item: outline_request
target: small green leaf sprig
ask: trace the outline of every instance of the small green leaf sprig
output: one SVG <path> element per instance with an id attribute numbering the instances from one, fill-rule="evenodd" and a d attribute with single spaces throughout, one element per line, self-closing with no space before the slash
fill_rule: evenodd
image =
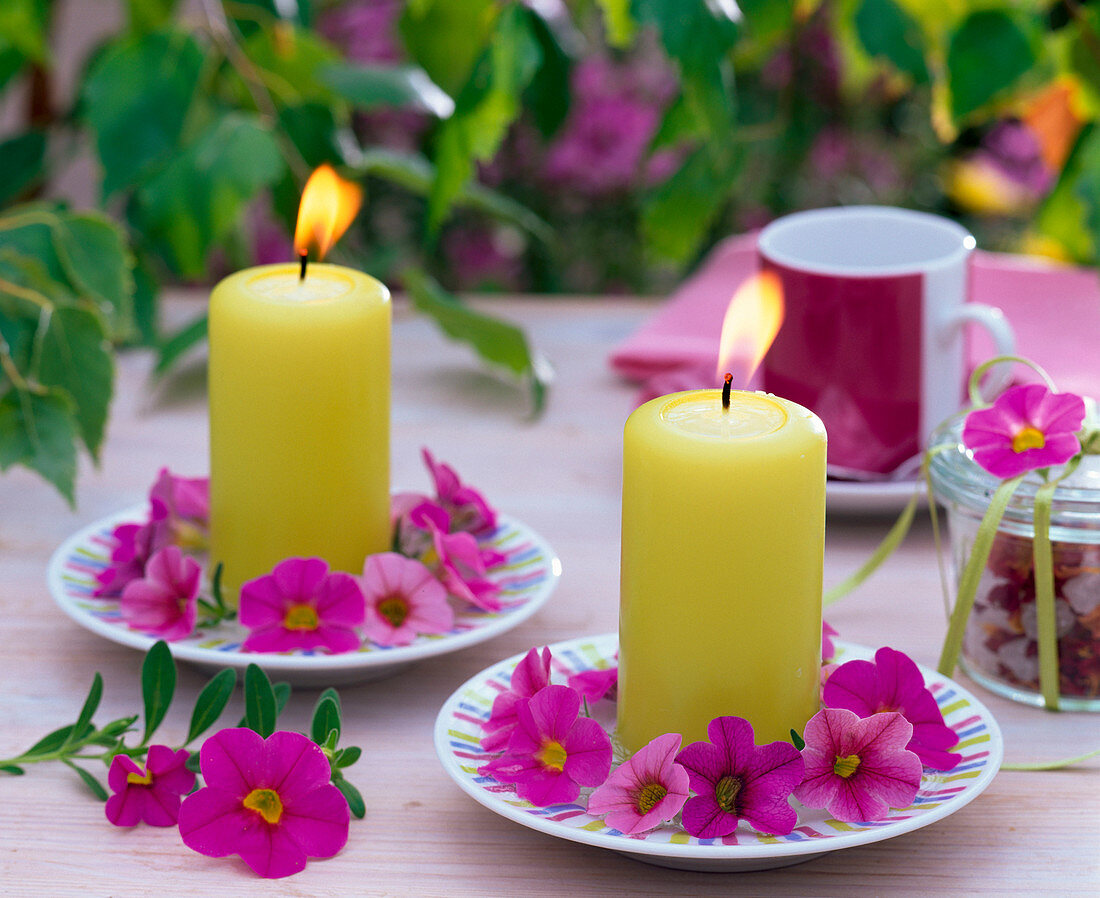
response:
<path id="1" fill-rule="evenodd" d="M 122 754 L 144 762 L 156 731 L 166 717 L 175 694 L 177 669 L 166 641 L 159 640 L 150 648 L 143 662 L 141 672 L 143 715 L 126 715 L 97 728 L 93 720 L 103 695 L 103 677 L 97 672 L 75 722 L 51 732 L 19 755 L 0 760 L 0 771 L 13 775 L 23 775 L 28 764 L 57 761 L 74 771 L 91 793 L 104 802 L 110 795 L 100 779 L 84 762 L 109 766 L 114 756 Z M 330 763 L 333 783 L 345 797 L 354 816 L 362 820 L 366 807 L 360 791 L 344 777 L 344 771 L 361 757 L 360 747 L 337 748 L 343 726 L 339 694 L 331 687 L 319 695 L 313 711 L 309 737 L 321 747 Z M 276 731 L 278 718 L 288 701 L 292 690 L 288 682 L 273 683 L 257 664 L 249 664 L 243 677 L 244 715 L 235 726 L 251 728 L 266 739 Z M 237 684 L 237 672 L 232 669 L 222 669 L 200 691 L 192 711 L 187 736 L 178 749 L 187 749 L 216 723 L 228 705 Z M 126 736 L 137 731 L 139 718 L 144 718 L 140 743 L 127 745 Z M 187 762 L 188 770 L 199 771 L 199 750 L 194 749 Z"/>

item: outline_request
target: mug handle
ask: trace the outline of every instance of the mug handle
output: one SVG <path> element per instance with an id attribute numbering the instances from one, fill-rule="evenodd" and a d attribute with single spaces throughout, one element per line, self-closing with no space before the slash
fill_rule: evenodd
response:
<path id="1" fill-rule="evenodd" d="M 958 326 L 965 322 L 971 322 L 979 324 L 988 332 L 994 343 L 997 356 L 1015 356 L 1016 341 L 1013 329 L 1001 309 L 983 304 L 967 302 L 958 308 L 952 316 L 952 324 Z M 982 392 L 993 398 L 1009 385 L 1012 375 L 1013 363 L 1005 362 L 991 368 L 986 377 Z"/>

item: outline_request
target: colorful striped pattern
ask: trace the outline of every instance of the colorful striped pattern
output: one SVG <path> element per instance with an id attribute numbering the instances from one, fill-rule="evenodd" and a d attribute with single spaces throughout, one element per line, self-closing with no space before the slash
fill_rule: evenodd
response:
<path id="1" fill-rule="evenodd" d="M 545 543 L 522 524 L 501 515 L 496 532 L 479 540 L 482 545 L 496 549 L 507 556 L 507 562 L 491 570 L 488 577 L 501 586 L 501 611 L 489 612 L 467 606 L 456 612 L 454 628 L 445 634 L 418 637 L 411 647 L 382 647 L 366 643 L 357 654 L 381 655 L 394 652 L 401 654 L 419 645 L 439 642 L 504 622 L 510 617 L 523 618 L 519 613 L 533 602 L 545 600 L 560 572 L 559 562 Z M 96 575 L 107 567 L 114 542 L 112 534 L 115 527 L 130 520 L 138 521 L 143 510 L 136 509 L 131 513 L 117 516 L 88 528 L 63 546 L 54 597 L 76 620 L 87 619 L 128 630 L 120 615 L 117 598 L 97 598 L 93 594 L 97 586 Z M 221 653 L 239 653 L 245 631 L 234 622 L 225 622 L 215 627 L 196 631 L 191 637 L 173 643 L 173 647 L 189 647 Z M 308 650 L 289 653 L 298 657 L 319 654 Z"/>
<path id="2" fill-rule="evenodd" d="M 640 840 L 651 845 L 684 846 L 775 846 L 776 853 L 782 853 L 784 845 L 803 844 L 867 833 L 866 842 L 886 837 L 880 832 L 894 826 L 903 832 L 921 825 L 919 818 L 937 819 L 950 812 L 952 802 L 961 807 L 983 789 L 1000 763 L 1000 732 L 988 711 L 948 679 L 922 668 L 930 689 L 935 696 L 948 725 L 959 734 L 960 742 L 956 750 L 962 757 L 961 763 L 948 773 L 925 769 L 919 793 L 910 807 L 892 810 L 888 818 L 864 823 L 845 823 L 829 817 L 824 811 L 799 807 L 800 823 L 790 835 L 763 836 L 742 825 L 736 833 L 721 839 L 699 839 L 668 823 Z M 451 775 L 466 780 L 460 784 L 491 810 L 496 802 L 542 820 L 533 827 L 585 842 L 579 831 L 567 836 L 566 830 L 583 831 L 613 838 L 596 843 L 614 849 L 616 837 L 623 840 L 622 851 L 639 851 L 638 837 L 628 837 L 586 813 L 583 802 L 542 808 L 517 798 L 513 788 L 476 772 L 491 756 L 479 750 L 483 722 L 488 719 L 494 697 L 506 688 L 519 657 L 484 672 L 456 693 L 441 714 L 437 730 L 437 746 L 440 742 L 439 727 L 446 726 L 447 748 L 439 750 Z M 616 663 L 617 641 L 613 634 L 551 646 L 555 662 L 552 680 L 563 683 L 566 676 L 586 669 L 607 667 Z M 614 724 L 614 702 L 602 701 L 590 708 L 595 718 L 610 731 Z M 844 657 L 873 657 L 872 651 L 844 644 Z M 447 762 L 453 758 L 458 772 Z"/>

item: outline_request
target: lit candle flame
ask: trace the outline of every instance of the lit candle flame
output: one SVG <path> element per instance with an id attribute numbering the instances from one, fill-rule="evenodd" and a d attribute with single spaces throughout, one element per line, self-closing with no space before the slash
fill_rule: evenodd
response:
<path id="1" fill-rule="evenodd" d="M 335 242 L 341 237 L 356 216 L 362 201 L 362 188 L 357 184 L 343 179 L 326 163 L 315 170 L 306 183 L 301 198 L 294 240 L 296 250 L 299 256 L 306 256 L 311 248 L 316 248 L 318 260 L 322 259 Z"/>
<path id="2" fill-rule="evenodd" d="M 721 380 L 725 371 L 734 371 L 734 385 L 742 388 L 746 386 L 765 356 L 781 327 L 784 315 L 784 304 L 780 280 L 774 272 L 765 272 L 748 279 L 737 289 L 728 306 L 722 327 L 716 379 Z"/>

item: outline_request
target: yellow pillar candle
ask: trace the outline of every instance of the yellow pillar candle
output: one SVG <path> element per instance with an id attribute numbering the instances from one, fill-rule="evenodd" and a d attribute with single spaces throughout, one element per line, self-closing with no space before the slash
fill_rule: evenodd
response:
<path id="1" fill-rule="evenodd" d="M 715 716 L 739 716 L 752 723 L 758 744 L 788 738 L 792 727 L 800 732 L 819 705 L 826 434 L 816 415 L 791 401 L 760 393 L 732 391 L 729 410 L 723 410 L 720 390 L 698 390 L 656 398 L 632 412 L 624 432 L 618 736 L 630 752 L 665 732 L 682 733 L 684 744 L 707 739 L 706 726 Z"/>
<path id="2" fill-rule="evenodd" d="M 390 300 L 387 288 L 371 277 L 347 268 L 314 262 L 300 280 L 298 264 L 268 265 L 235 273 L 214 287 L 209 310 L 209 377 L 211 472 L 211 561 L 222 564 L 227 599 L 234 602 L 242 582 L 269 572 L 279 561 L 292 556 L 320 556 L 334 569 L 361 573 L 366 554 L 385 551 L 389 543 Z"/>

